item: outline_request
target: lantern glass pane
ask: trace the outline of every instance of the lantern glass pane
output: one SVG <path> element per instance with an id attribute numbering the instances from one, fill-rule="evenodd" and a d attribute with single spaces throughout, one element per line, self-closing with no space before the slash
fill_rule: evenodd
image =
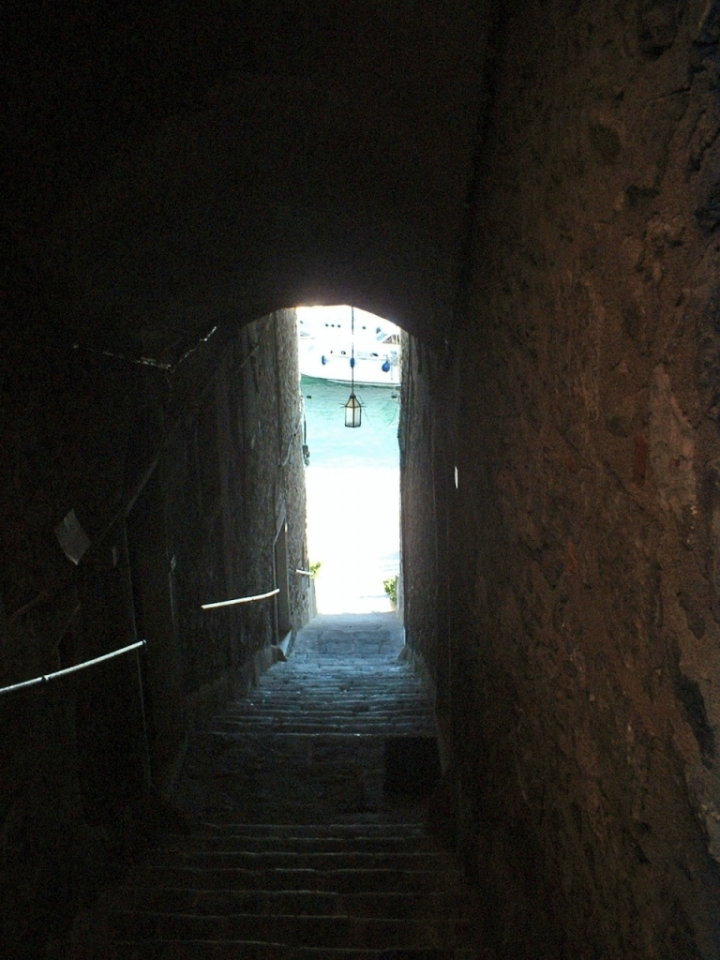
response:
<path id="1" fill-rule="evenodd" d="M 356 428 L 361 426 L 361 405 L 353 393 L 349 399 L 345 406 L 345 427 Z"/>

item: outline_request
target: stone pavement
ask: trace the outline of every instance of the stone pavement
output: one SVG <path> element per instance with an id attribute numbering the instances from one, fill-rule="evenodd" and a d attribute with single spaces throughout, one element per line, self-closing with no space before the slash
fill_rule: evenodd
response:
<path id="1" fill-rule="evenodd" d="M 432 706 L 417 679 L 401 659 L 402 629 L 394 614 L 319 616 L 299 634 L 289 660 L 275 664 L 254 689 L 193 739 L 174 802 L 198 825 L 189 835 L 169 838 L 132 867 L 121 886 L 104 894 L 95 909 L 92 942 L 78 943 L 72 959 L 147 960 L 277 960 L 416 960 L 479 960 L 492 956 L 480 946 L 482 935 L 471 898 L 454 858 L 424 832 L 425 805 L 438 771 Z"/>

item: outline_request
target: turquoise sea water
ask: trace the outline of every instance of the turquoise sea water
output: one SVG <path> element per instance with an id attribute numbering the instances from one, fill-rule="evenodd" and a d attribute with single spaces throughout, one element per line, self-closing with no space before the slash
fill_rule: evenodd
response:
<path id="1" fill-rule="evenodd" d="M 348 386 L 303 377 L 301 382 L 306 418 L 306 441 L 310 451 L 310 461 L 306 471 L 309 561 L 323 564 L 315 581 L 318 613 L 365 612 L 391 609 L 383 587 L 383 580 L 399 572 L 399 452 L 398 448 L 399 392 L 390 388 L 357 387 L 355 393 L 363 405 L 361 428 L 352 429 L 344 427 L 344 405 L 351 393 Z"/>
<path id="2" fill-rule="evenodd" d="M 350 395 L 349 386 L 303 377 L 301 381 L 307 427 L 307 444 L 310 450 L 310 467 L 320 466 L 330 467 L 367 466 L 378 468 L 398 468 L 399 456 L 397 435 L 399 418 L 399 390 L 386 387 L 355 387 L 355 393 L 362 405 L 362 422 L 359 428 L 352 429 L 344 426 L 344 406 Z"/>

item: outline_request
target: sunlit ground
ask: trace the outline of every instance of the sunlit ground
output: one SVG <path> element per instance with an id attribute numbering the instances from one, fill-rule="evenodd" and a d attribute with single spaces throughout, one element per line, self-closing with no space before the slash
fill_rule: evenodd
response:
<path id="1" fill-rule="evenodd" d="M 397 470 L 370 467 L 340 468 L 318 466 L 308 469 L 307 476 L 309 558 L 320 560 L 322 565 L 315 581 L 317 609 L 321 613 L 390 611 L 391 605 L 383 586 L 383 580 L 399 570 L 399 495 Z"/>

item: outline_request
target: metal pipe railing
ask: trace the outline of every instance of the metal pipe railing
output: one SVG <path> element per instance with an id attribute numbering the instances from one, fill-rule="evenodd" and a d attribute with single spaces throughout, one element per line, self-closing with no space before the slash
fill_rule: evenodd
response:
<path id="1" fill-rule="evenodd" d="M 99 663 L 112 659 L 146 646 L 146 641 L 142 640 L 112 652 L 64 669 L 26 681 L 5 687 L 0 689 L 0 696 L 6 694 L 44 684 L 54 680 L 88 668 Z"/>
<path id="2" fill-rule="evenodd" d="M 276 595 L 280 593 L 280 587 L 269 592 L 253 596 L 237 598 L 229 600 L 204 604 L 200 608 L 206 610 L 263 600 Z"/>
<path id="3" fill-rule="evenodd" d="M 142 758 L 143 774 L 147 787 L 151 787 L 151 771 L 142 675 L 139 655 L 139 651 L 147 646 L 147 641 L 143 639 L 127 646 L 76 665 L 66 668 L 26 681 L 0 688 L 0 696 L 39 686 L 44 686 L 53 680 L 65 677 L 106 661 L 114 659 L 134 651 L 137 671 L 139 708 L 143 739 L 144 753 Z"/>

